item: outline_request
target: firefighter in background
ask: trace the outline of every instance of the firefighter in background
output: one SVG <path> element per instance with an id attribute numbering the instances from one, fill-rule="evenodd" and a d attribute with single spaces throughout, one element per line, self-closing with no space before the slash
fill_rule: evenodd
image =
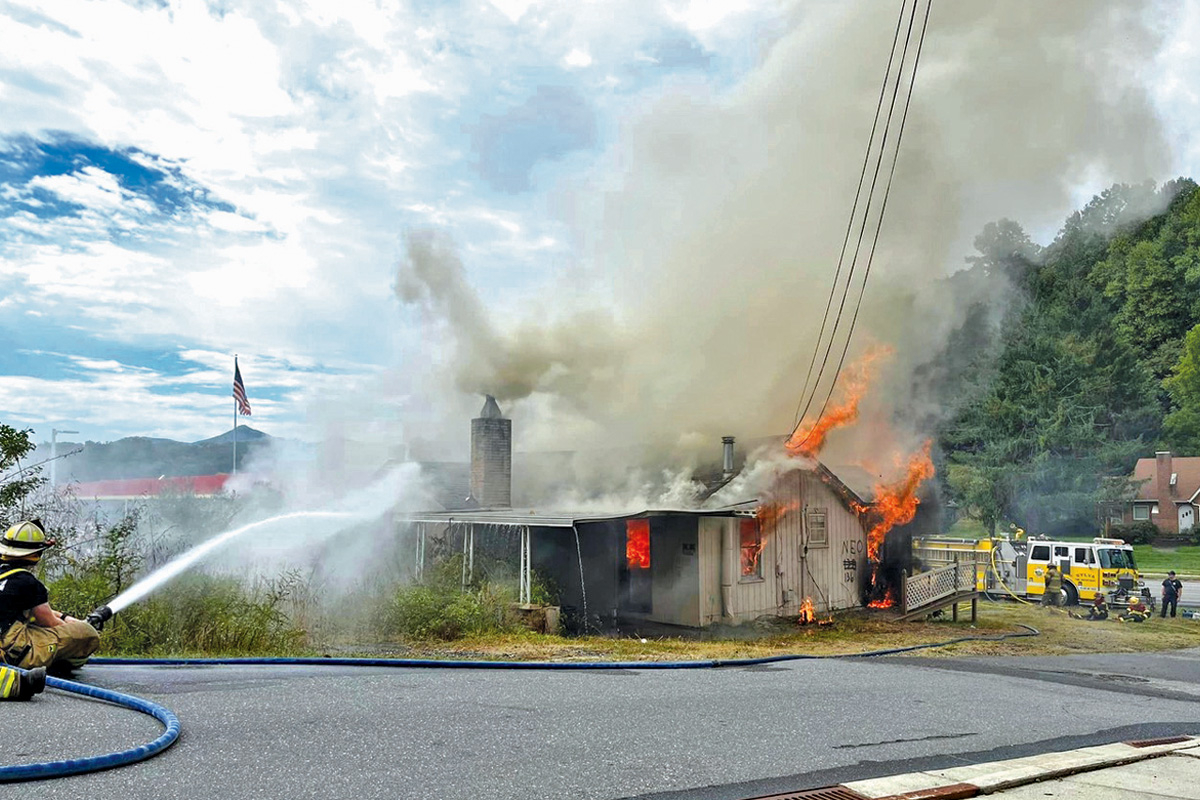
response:
<path id="1" fill-rule="evenodd" d="M 1088 621 L 1103 621 L 1109 618 L 1109 607 L 1103 595 L 1098 594 L 1089 608 L 1086 616 L 1081 615 L 1073 612 L 1068 612 L 1072 618 L 1081 619 Z"/>
<path id="2" fill-rule="evenodd" d="M 48 539 L 38 520 L 19 522 L 10 528 L 0 538 L 0 653 L 7 664 L 27 669 L 46 667 L 52 672 L 68 672 L 83 665 L 99 646 L 99 634 L 85 620 L 75 619 L 50 607 L 47 589 L 33 573 L 44 551 L 55 543 Z"/>
<path id="3" fill-rule="evenodd" d="M 1147 621 L 1153 614 L 1140 597 L 1135 597 L 1131 599 L 1127 612 L 1119 617 L 1121 622 L 1135 622 L 1139 623 Z"/>
<path id="4" fill-rule="evenodd" d="M 1062 578 L 1056 567 L 1052 564 L 1047 566 L 1045 576 L 1045 590 L 1042 599 L 1042 606 L 1048 606 L 1057 607 L 1061 605 L 1062 586 Z"/>

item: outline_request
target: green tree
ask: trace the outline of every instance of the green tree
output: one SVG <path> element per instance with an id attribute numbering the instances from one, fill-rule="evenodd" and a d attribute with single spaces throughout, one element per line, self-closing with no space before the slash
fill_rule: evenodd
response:
<path id="1" fill-rule="evenodd" d="M 1182 349 L 1182 353 L 1169 378 L 1164 383 L 1175 408 L 1166 418 L 1164 424 L 1164 439 L 1170 447 L 1182 453 L 1200 453 L 1200 324 L 1188 331 Z"/>
<path id="2" fill-rule="evenodd" d="M 40 467 L 24 464 L 35 446 L 29 438 L 30 430 L 22 430 L 0 423 L 0 522 L 14 522 L 16 517 L 25 517 L 28 497 L 45 481 L 40 476 Z"/>

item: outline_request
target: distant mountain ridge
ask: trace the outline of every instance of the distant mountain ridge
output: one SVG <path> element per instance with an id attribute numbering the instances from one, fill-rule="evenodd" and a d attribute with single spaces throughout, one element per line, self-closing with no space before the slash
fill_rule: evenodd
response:
<path id="1" fill-rule="evenodd" d="M 83 444 L 59 441 L 58 480 L 60 484 L 72 481 L 84 482 L 119 479 L 173 477 L 230 473 L 233 467 L 233 428 L 217 436 L 194 442 L 184 442 L 168 439 L 144 437 L 129 437 L 106 443 L 87 442 Z M 256 429 L 241 425 L 237 427 L 237 465 L 240 470 L 246 461 L 279 439 Z M 43 443 L 44 452 L 48 454 L 49 446 Z"/>
<path id="2" fill-rule="evenodd" d="M 242 425 L 237 425 L 237 439 L 238 443 L 275 438 L 263 432 L 248 426 Z M 234 431 L 232 428 L 228 431 L 210 438 L 193 442 L 194 445 L 226 444 L 232 445 Z"/>

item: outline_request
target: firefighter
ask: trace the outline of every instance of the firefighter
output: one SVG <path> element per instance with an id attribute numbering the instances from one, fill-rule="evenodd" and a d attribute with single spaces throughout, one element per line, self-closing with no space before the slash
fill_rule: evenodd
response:
<path id="1" fill-rule="evenodd" d="M 1088 621 L 1102 621 L 1107 619 L 1109 615 L 1109 609 L 1106 601 L 1102 594 L 1097 594 L 1086 618 Z"/>
<path id="2" fill-rule="evenodd" d="M 1062 585 L 1062 579 L 1060 574 L 1054 565 L 1050 563 L 1047 567 L 1045 575 L 1045 590 L 1042 599 L 1042 606 L 1058 607 L 1061 603 Z"/>
<path id="3" fill-rule="evenodd" d="M 1135 622 L 1139 623 L 1147 621 L 1152 616 L 1152 612 L 1140 597 L 1134 597 L 1130 602 L 1127 612 L 1119 618 L 1121 622 Z"/>
<path id="4" fill-rule="evenodd" d="M 85 621 L 71 617 L 50 607 L 47 589 L 33 573 L 44 551 L 55 544 L 53 540 L 48 540 L 38 519 L 19 523 L 9 528 L 0 539 L 0 653 L 7 664 L 27 669 L 46 667 L 52 672 L 68 672 L 83 665 L 99 647 L 99 634 Z"/>

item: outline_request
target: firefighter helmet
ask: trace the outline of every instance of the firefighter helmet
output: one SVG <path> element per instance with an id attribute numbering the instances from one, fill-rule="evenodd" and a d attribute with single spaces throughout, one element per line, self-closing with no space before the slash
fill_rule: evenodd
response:
<path id="1" fill-rule="evenodd" d="M 39 520 L 21 521 L 9 528 L 0 539 L 0 556 L 20 558 L 35 557 L 56 543 L 47 538 Z"/>

